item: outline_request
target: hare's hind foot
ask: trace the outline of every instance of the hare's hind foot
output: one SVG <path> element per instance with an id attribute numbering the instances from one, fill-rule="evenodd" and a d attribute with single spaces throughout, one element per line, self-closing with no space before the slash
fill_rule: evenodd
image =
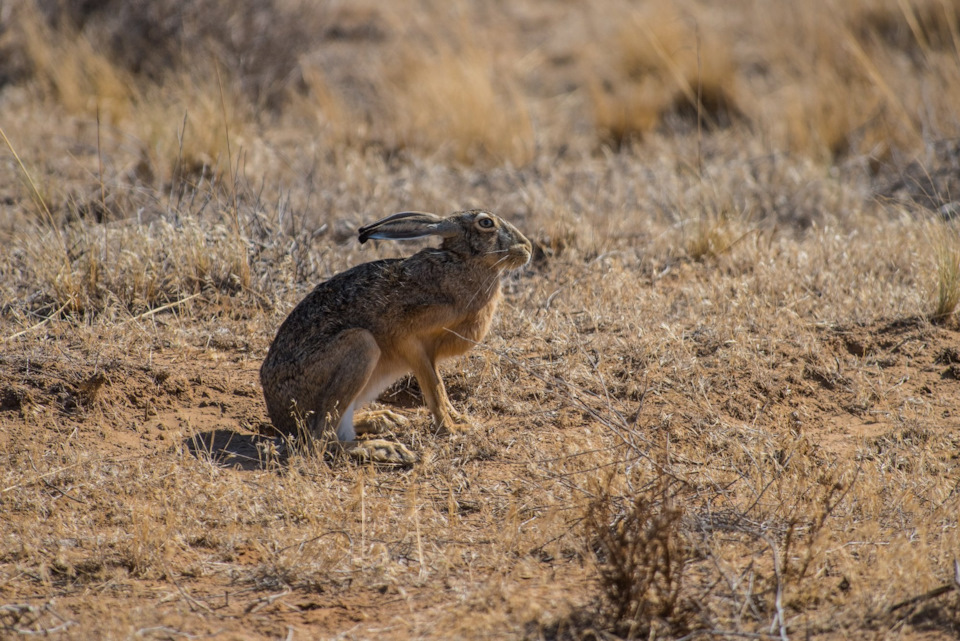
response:
<path id="1" fill-rule="evenodd" d="M 397 428 L 404 428 L 410 423 L 406 418 L 399 414 L 388 409 L 365 412 L 359 415 L 354 423 L 354 427 L 357 434 L 380 434 L 391 431 Z"/>
<path id="2" fill-rule="evenodd" d="M 356 441 L 344 445 L 350 456 L 361 462 L 368 462 L 383 464 L 409 466 L 418 462 L 419 457 L 402 444 L 397 442 L 380 439 Z"/>

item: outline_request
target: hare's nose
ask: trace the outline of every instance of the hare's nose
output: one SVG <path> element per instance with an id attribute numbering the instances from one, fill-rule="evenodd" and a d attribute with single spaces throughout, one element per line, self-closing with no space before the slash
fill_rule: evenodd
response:
<path id="1" fill-rule="evenodd" d="M 529 259 L 532 253 L 532 244 L 527 240 L 526 242 L 518 242 L 510 247 L 509 252 L 512 255 L 523 257 L 525 261 Z"/>

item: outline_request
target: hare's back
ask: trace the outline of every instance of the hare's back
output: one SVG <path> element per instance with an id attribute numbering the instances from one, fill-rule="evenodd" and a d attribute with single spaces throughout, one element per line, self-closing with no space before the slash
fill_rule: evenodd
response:
<path id="1" fill-rule="evenodd" d="M 316 348 L 321 343 L 346 329 L 358 327 L 370 329 L 383 312 L 377 310 L 377 302 L 383 299 L 382 292 L 391 290 L 396 284 L 398 277 L 397 269 L 400 259 L 387 259 L 362 264 L 340 273 L 317 285 L 290 313 L 279 329 L 272 348 L 282 348 L 288 344 L 295 344 L 300 349 Z"/>

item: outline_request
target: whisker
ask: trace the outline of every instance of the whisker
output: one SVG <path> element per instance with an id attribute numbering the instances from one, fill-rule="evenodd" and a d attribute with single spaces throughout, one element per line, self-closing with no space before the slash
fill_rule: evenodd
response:
<path id="1" fill-rule="evenodd" d="M 482 293 L 486 296 L 490 294 L 493 290 L 499 283 L 499 278 L 494 278 L 485 288 L 481 288 L 477 290 L 467 303 L 468 308 Z"/>
<path id="2" fill-rule="evenodd" d="M 495 276 L 488 283 L 477 290 L 466 303 L 469 308 L 481 295 L 485 297 L 489 296 L 500 283 L 500 276 Z M 484 252 L 484 255 L 495 254 L 505 254 L 494 263 L 492 267 L 496 267 L 502 263 L 510 259 L 510 249 L 505 249 L 501 250 L 491 250 Z"/>

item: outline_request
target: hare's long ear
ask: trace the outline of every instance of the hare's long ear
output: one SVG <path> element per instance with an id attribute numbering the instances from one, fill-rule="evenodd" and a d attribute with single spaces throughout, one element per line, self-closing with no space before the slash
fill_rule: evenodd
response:
<path id="1" fill-rule="evenodd" d="M 431 235 L 449 236 L 456 231 L 448 220 L 429 213 L 417 212 L 401 212 L 384 218 L 371 224 L 358 228 L 360 244 L 370 239 L 381 239 L 394 240 L 413 239 Z"/>

